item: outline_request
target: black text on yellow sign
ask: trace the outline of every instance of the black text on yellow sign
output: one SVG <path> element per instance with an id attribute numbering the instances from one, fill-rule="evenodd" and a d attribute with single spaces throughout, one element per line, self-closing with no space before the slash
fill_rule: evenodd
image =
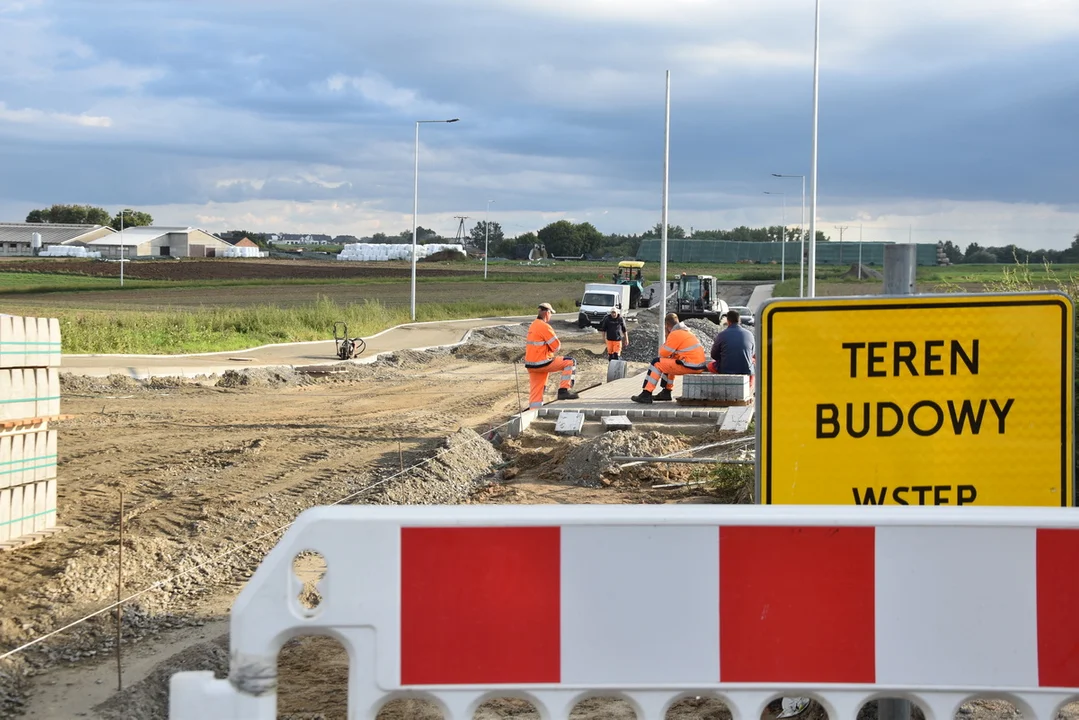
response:
<path id="1" fill-rule="evenodd" d="M 1068 297 L 1058 293 L 1004 294 L 774 300 L 760 312 L 758 411 L 759 497 L 764 504 L 833 504 L 1041 506 L 1073 505 L 1073 307 Z"/>

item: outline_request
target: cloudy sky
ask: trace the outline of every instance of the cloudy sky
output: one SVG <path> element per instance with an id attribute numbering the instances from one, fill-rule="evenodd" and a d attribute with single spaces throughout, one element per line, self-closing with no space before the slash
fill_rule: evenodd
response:
<path id="1" fill-rule="evenodd" d="M 0 0 L 0 220 L 21 220 L 30 209 L 58 202 L 147 209 L 160 224 L 362 235 L 412 228 L 414 121 L 460 117 L 460 123 L 421 126 L 419 223 L 453 236 L 460 214 L 470 227 L 487 211 L 512 236 L 563 218 L 591 222 L 604 232 L 642 232 L 661 220 L 665 73 L 672 71 L 669 221 L 689 229 L 778 223 L 799 221 L 802 183 L 769 174 L 810 174 L 812 128 L 813 0 L 115 0 Z M 937 241 L 1063 248 L 1079 229 L 1079 1 L 1066 0 L 822 0 L 818 227 L 834 237 L 846 225 L 845 239 Z"/>

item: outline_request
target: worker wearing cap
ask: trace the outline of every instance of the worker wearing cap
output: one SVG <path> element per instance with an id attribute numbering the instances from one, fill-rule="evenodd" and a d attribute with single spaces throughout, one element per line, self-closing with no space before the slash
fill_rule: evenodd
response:
<path id="1" fill-rule="evenodd" d="M 606 344 L 609 360 L 617 360 L 622 349 L 629 344 L 628 330 L 626 324 L 617 307 L 612 307 L 609 312 L 600 323 L 599 330 L 606 333 Z"/>
<path id="2" fill-rule="evenodd" d="M 660 401 L 672 401 L 673 380 L 674 376 L 701 373 L 707 366 L 705 350 L 697 337 L 678 317 L 675 313 L 670 313 L 664 318 L 666 337 L 659 356 L 652 361 L 645 379 L 642 392 L 638 395 L 630 397 L 632 401 L 639 403 L 651 403 L 655 400 Z M 662 385 L 662 391 L 653 397 L 652 392 L 657 385 Z"/>
<path id="3" fill-rule="evenodd" d="M 579 396 L 571 390 L 575 380 L 575 360 L 570 357 L 560 357 L 555 355 L 561 344 L 549 322 L 554 312 L 553 307 L 548 303 L 541 303 L 537 317 L 530 325 L 526 337 L 526 345 L 524 363 L 529 374 L 530 382 L 529 409 L 536 409 L 543 405 L 543 396 L 548 374 L 561 371 L 561 377 L 557 400 L 575 399 Z"/>

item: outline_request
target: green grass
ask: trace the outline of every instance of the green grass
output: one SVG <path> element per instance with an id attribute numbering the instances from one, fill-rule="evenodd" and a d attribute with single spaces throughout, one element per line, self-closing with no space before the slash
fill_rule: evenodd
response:
<path id="1" fill-rule="evenodd" d="M 55 273 L 0 272 L 0 293 L 25 293 L 86 290 L 112 290 L 119 289 L 119 279 Z M 161 281 L 145 281 L 125 279 L 124 288 L 138 288 L 161 287 Z"/>
<path id="2" fill-rule="evenodd" d="M 193 311 L 132 312 L 53 310 L 49 314 L 60 319 L 63 352 L 73 354 L 96 353 L 173 354 L 238 350 L 265 344 L 331 339 L 334 321 L 347 322 L 350 336 L 367 336 L 410 320 L 408 308 L 388 308 L 375 300 L 343 305 L 323 297 L 314 303 L 290 308 L 268 305 L 237 308 L 216 308 Z M 531 304 L 524 307 L 509 301 L 504 303 L 483 303 L 469 302 L 417 305 L 417 322 L 504 315 L 524 315 L 535 311 Z"/>

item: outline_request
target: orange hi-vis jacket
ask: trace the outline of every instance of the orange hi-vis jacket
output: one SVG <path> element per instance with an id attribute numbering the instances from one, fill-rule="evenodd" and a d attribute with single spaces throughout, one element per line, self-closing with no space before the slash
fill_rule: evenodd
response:
<path id="1" fill-rule="evenodd" d="M 660 358 L 672 358 L 689 368 L 706 368 L 706 351 L 697 337 L 681 322 L 674 326 L 666 338 L 660 350 Z"/>
<path id="2" fill-rule="evenodd" d="M 531 324 L 526 335 L 525 364 L 526 368 L 536 368 L 548 365 L 553 358 L 555 353 L 560 347 L 560 342 L 550 325 L 541 319 L 537 317 Z"/>

